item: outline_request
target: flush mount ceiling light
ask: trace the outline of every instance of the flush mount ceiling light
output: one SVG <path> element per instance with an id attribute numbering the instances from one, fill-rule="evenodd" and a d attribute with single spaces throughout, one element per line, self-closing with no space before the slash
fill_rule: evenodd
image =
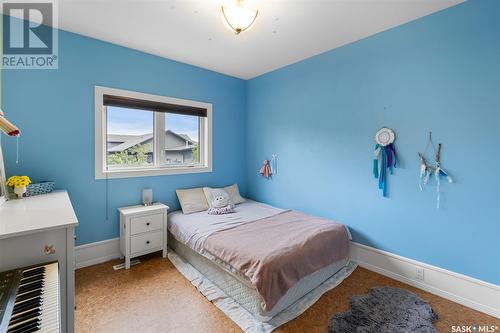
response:
<path id="1" fill-rule="evenodd" d="M 233 4 L 228 6 L 224 5 L 221 6 L 223 20 L 226 26 L 238 35 L 242 32 L 249 30 L 253 25 L 257 18 L 258 14 L 258 10 L 245 6 L 244 0 L 234 0 Z"/>

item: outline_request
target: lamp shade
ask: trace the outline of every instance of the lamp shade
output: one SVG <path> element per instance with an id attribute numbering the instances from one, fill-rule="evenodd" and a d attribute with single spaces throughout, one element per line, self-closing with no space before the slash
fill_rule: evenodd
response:
<path id="1" fill-rule="evenodd" d="M 153 204 L 153 190 L 151 189 L 143 189 L 142 196 L 144 206 L 149 206 Z"/>
<path id="2" fill-rule="evenodd" d="M 245 6 L 243 0 L 236 0 L 234 5 L 221 6 L 222 12 L 223 21 L 227 27 L 237 34 L 248 30 L 252 27 L 256 20 L 258 15 L 258 10 L 251 8 Z"/>

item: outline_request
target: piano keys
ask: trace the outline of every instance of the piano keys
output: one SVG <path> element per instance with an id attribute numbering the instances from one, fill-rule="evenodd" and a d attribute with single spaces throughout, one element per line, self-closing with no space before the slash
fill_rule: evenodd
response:
<path id="1" fill-rule="evenodd" d="M 37 265 L 13 270 L 0 273 L 0 333 L 29 333 L 33 332 L 56 333 L 61 332 L 60 295 L 59 270 L 59 266 L 57 262 Z"/>
<path id="2" fill-rule="evenodd" d="M 66 191 L 53 191 L 52 193 L 24 198 L 20 200 L 11 200 L 4 203 L 0 209 L 0 272 L 13 270 L 19 267 L 26 267 L 38 264 L 57 261 L 59 266 L 59 292 L 61 332 L 68 333 L 74 333 L 74 256 L 75 252 L 74 241 L 74 229 L 79 224 Z"/>

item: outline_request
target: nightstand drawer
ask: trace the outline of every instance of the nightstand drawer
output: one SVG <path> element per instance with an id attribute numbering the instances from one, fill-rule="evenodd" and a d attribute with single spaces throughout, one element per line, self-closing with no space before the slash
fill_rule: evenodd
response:
<path id="1" fill-rule="evenodd" d="M 154 214 L 156 215 L 151 215 L 131 218 L 130 225 L 130 234 L 133 235 L 146 232 L 157 230 L 161 230 L 163 227 L 163 214 Z"/>
<path id="2" fill-rule="evenodd" d="M 157 232 L 152 232 L 134 236 L 130 238 L 130 249 L 131 255 L 149 250 L 150 249 L 161 248 L 163 244 L 163 231 L 155 231 Z"/>

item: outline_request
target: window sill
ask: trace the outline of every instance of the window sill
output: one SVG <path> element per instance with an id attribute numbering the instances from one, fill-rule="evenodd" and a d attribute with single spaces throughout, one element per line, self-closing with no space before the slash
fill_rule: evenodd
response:
<path id="1" fill-rule="evenodd" d="M 212 166 L 197 166 L 195 167 L 175 167 L 153 168 L 121 169 L 123 170 L 107 170 L 109 171 L 96 170 L 95 179 L 113 179 L 120 178 L 143 177 L 153 176 L 174 175 L 186 174 L 201 173 L 205 173 L 212 172 Z"/>

